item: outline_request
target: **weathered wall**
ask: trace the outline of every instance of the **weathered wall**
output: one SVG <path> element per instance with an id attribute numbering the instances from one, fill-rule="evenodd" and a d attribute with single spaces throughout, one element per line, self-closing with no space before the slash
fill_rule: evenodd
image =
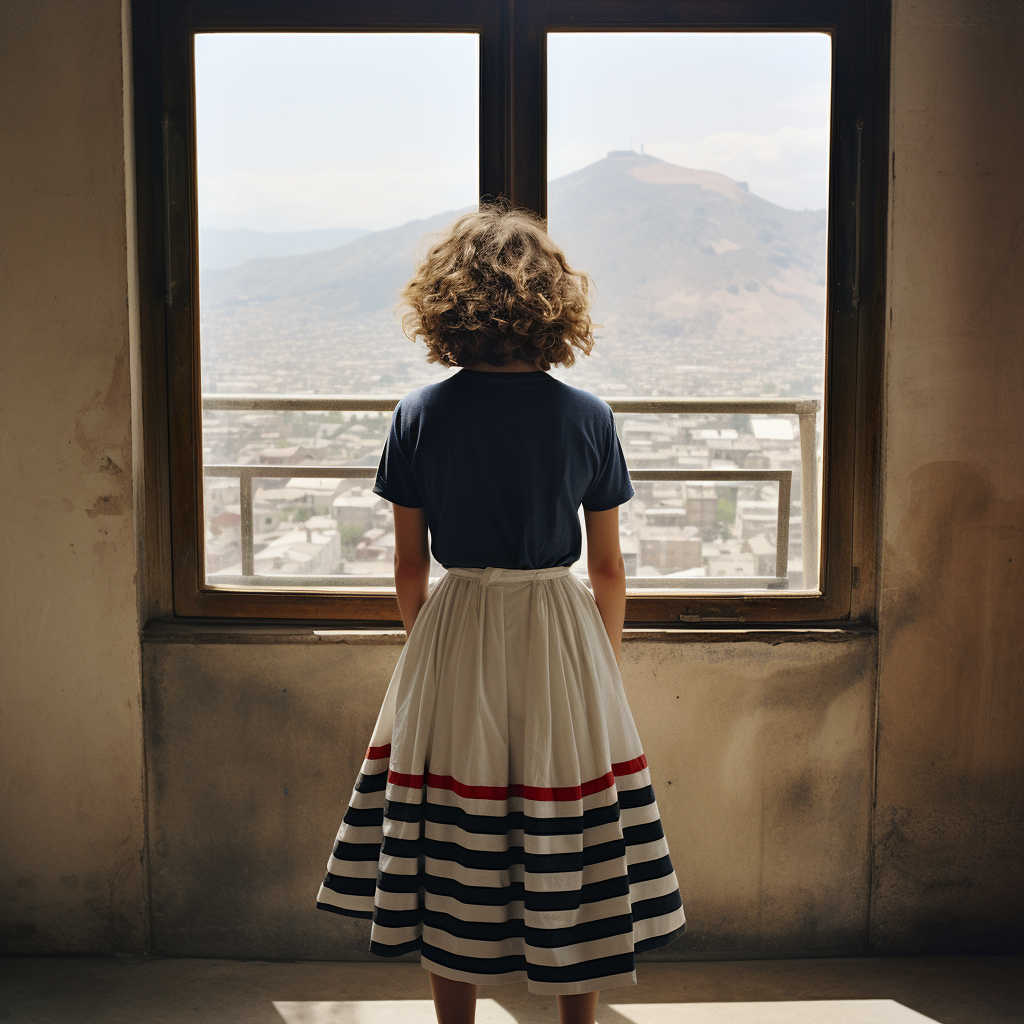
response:
<path id="1" fill-rule="evenodd" d="M 875 647 L 872 637 L 833 643 L 628 643 L 623 677 L 646 750 L 690 924 L 686 935 L 659 956 L 854 954 L 862 951 L 867 928 Z M 368 955 L 366 923 L 314 910 L 315 894 L 400 647 L 324 643 L 194 644 L 155 642 L 145 648 L 154 950 L 174 955 L 359 959 Z"/>
<path id="2" fill-rule="evenodd" d="M 891 323 L 887 340 L 884 517 L 880 618 L 878 792 L 871 943 L 877 951 L 978 950 L 1019 947 L 1024 929 L 1024 607 L 1024 229 L 1024 5 L 1017 0 L 983 3 L 972 0 L 896 1 L 893 38 L 890 286 Z"/>
<path id="3" fill-rule="evenodd" d="M 1024 916 L 1021 885 L 1024 706 L 1021 684 L 1022 432 L 1021 402 L 1024 203 L 1020 182 L 1024 104 L 1022 10 L 1019 0 L 980 4 L 967 0 L 894 4 L 891 213 L 889 259 L 891 318 L 886 340 L 886 423 L 878 662 L 877 809 L 873 823 L 865 815 L 872 764 L 869 705 L 876 678 L 864 645 L 629 645 L 626 675 L 650 755 L 692 923 L 686 939 L 664 955 L 855 951 L 868 945 L 879 951 L 1013 948 Z M 348 922 L 306 920 L 307 880 L 322 871 L 324 835 L 334 828 L 395 652 L 306 647 L 199 647 L 160 645 L 148 653 L 147 684 L 161 717 L 152 719 L 155 936 L 157 947 L 181 952 L 215 948 L 266 954 L 280 936 L 293 935 L 297 955 L 361 956 L 363 936 Z M 218 776 L 190 737 L 204 717 L 230 737 L 230 722 L 243 713 L 270 727 L 279 714 L 289 730 L 253 762 L 241 734 L 224 741 L 233 766 L 227 791 L 214 799 Z M 228 837 L 191 832 L 187 843 L 174 837 L 205 800 L 214 800 L 208 821 L 226 816 L 245 791 L 249 764 L 267 793 L 299 765 L 301 784 Z M 235 865 L 272 900 L 212 907 L 201 883 L 179 888 L 182 879 L 201 877 L 210 865 Z M 340 739 L 325 707 L 324 688 L 365 676 L 372 687 L 345 705 Z M 299 836 L 297 850 L 282 847 L 265 863 L 265 836 Z M 284 679 L 305 694 L 301 705 L 284 705 L 274 687 Z M 338 753 L 326 773 L 317 758 L 337 743 Z M 229 936 L 231 917 L 249 922 L 245 934 Z M 332 785 L 336 807 L 321 802 Z M 204 680 L 202 697 L 186 680 Z M 200 781 L 184 785 L 188 765 Z"/>
<path id="4" fill-rule="evenodd" d="M 626 683 L 651 761 L 692 928 L 665 956 L 856 952 L 868 942 L 879 951 L 1009 947 L 1020 932 L 1024 708 L 1021 683 L 1022 384 L 1024 275 L 1022 12 L 1021 0 L 896 0 L 894 13 L 892 206 L 880 636 L 837 643 L 628 644 Z M 4 363 L 2 476 L 10 539 L 1 549 L 0 916 L 5 947 L 19 951 L 98 952 L 145 948 L 147 923 L 135 567 L 133 412 L 138 414 L 126 186 L 122 8 L 117 0 L 9 0 L 0 6 L 0 156 L 5 176 L 0 218 Z M 155 947 L 165 952 L 334 957 L 364 956 L 363 927 L 310 909 L 315 887 L 397 650 L 393 645 L 192 643 L 165 639 L 146 644 Z M 874 697 L 880 718 L 873 858 L 869 849 Z"/>
<path id="5" fill-rule="evenodd" d="M 0 548 L 0 778 L 0 943 L 19 952 L 100 952 L 141 948 L 145 941 L 140 673 L 136 601 L 130 370 L 130 285 L 127 254 L 125 105 L 122 84 L 122 9 L 119 0 L 6 0 L 0 7 L 0 159 L 4 177 L 0 210 L 0 334 L 3 346 L 2 448 L 5 542 Z"/>

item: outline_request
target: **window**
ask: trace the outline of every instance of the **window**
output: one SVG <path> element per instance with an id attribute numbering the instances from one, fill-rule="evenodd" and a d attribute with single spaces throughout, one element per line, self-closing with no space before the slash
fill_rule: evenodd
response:
<path id="1" fill-rule="evenodd" d="M 565 377 L 611 401 L 638 494 L 622 516 L 630 589 L 628 623 L 831 623 L 860 615 L 856 571 L 873 555 L 873 376 L 877 369 L 885 160 L 885 11 L 871 0 L 717 4 L 698 0 L 569 0 L 508 4 L 489 2 L 280 3 L 207 0 L 161 6 L 138 0 L 135 19 L 140 205 L 157 166 L 163 184 L 139 233 L 151 260 L 153 348 L 166 350 L 167 453 L 174 610 L 180 616 L 398 622 L 397 604 L 385 586 L 390 564 L 387 508 L 369 489 L 391 407 L 399 395 L 438 374 L 402 336 L 391 310 L 420 238 L 484 196 L 503 195 L 543 213 L 572 260 L 597 278 L 598 357 Z"/>
<path id="2" fill-rule="evenodd" d="M 465 32 L 369 32 L 217 33 L 197 33 L 194 42 L 199 265 L 199 341 L 202 413 L 204 585 L 219 588 L 391 585 L 393 549 L 390 506 L 370 489 L 389 421 L 387 409 L 363 409 L 351 396 L 392 396 L 443 376 L 411 348 L 394 313 L 396 296 L 424 235 L 478 204 L 479 35 Z M 316 403 L 317 396 L 350 396 L 347 402 Z M 307 396 L 303 409 L 294 408 L 295 396 Z"/>
<path id="3" fill-rule="evenodd" d="M 620 512 L 623 550 L 632 587 L 727 592 L 815 592 L 818 578 L 821 452 L 825 342 L 827 210 L 832 38 L 823 32 L 550 32 L 547 38 L 548 230 L 599 282 L 594 318 L 602 324 L 596 355 L 574 376 L 620 408 L 619 431 L 637 494 Z M 618 137 L 621 147 L 605 154 L 599 142 Z"/>

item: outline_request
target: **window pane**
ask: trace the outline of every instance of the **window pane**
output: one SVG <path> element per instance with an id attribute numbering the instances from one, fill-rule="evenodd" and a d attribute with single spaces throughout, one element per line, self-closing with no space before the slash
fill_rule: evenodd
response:
<path id="1" fill-rule="evenodd" d="M 201 371 L 203 396 L 401 395 L 444 374 L 404 337 L 394 310 L 424 237 L 478 203 L 478 36 L 470 33 L 202 33 L 195 38 L 199 240 Z M 315 576 L 390 576 L 393 543 L 387 506 L 369 491 L 389 419 L 387 412 L 212 408 L 208 400 L 203 419 L 207 582 L 237 585 Z M 251 516 L 241 496 L 251 487 Z"/>
<path id="2" fill-rule="evenodd" d="M 816 589 L 824 374 L 831 39 L 823 33 L 552 33 L 548 37 L 548 228 L 575 266 L 591 275 L 597 289 L 593 317 L 600 324 L 594 354 L 564 376 L 604 398 L 747 399 L 748 407 L 620 414 L 617 422 L 638 494 L 622 516 L 624 549 L 635 553 L 637 586 L 663 576 L 666 587 L 706 589 L 714 576 L 722 589 L 751 589 L 742 580 L 775 575 L 779 482 L 750 479 L 750 470 L 788 470 L 791 489 L 786 590 Z M 678 470 L 687 479 L 644 481 L 637 475 L 651 468 Z M 700 481 L 694 473 L 735 469 L 734 481 Z M 801 430 L 816 443 L 801 452 Z M 807 530 L 802 529 L 804 500 L 809 504 Z M 748 400 L 772 400 L 759 409 Z"/>

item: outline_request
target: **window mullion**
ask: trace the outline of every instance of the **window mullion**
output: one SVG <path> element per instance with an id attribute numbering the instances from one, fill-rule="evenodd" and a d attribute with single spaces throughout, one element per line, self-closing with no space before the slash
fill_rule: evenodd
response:
<path id="1" fill-rule="evenodd" d="M 511 140 L 510 136 L 511 103 L 509 25 L 510 21 L 509 3 L 502 3 L 485 18 L 480 35 L 479 136 L 480 196 L 492 198 L 509 194 Z"/>
<path id="2" fill-rule="evenodd" d="M 546 119 L 545 30 L 541 5 L 522 3 L 514 7 L 509 34 L 511 82 L 510 93 L 510 168 L 509 197 L 516 203 L 533 210 L 541 216 L 546 216 Z"/>

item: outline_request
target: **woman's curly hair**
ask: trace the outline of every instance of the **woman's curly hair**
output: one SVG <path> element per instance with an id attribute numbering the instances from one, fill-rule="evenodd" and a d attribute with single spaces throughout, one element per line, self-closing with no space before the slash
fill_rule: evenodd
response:
<path id="1" fill-rule="evenodd" d="M 410 307 L 401 320 L 405 334 L 413 341 L 422 336 L 428 350 L 428 361 L 448 366 L 466 366 L 478 361 L 499 365 L 521 360 L 547 371 L 552 365 L 573 365 L 577 349 L 587 355 L 593 347 L 593 327 L 589 314 L 589 279 L 569 266 L 561 249 L 549 239 L 543 222 L 531 212 L 494 203 L 457 219 L 444 239 L 432 247 L 401 294 L 403 303 Z"/>

